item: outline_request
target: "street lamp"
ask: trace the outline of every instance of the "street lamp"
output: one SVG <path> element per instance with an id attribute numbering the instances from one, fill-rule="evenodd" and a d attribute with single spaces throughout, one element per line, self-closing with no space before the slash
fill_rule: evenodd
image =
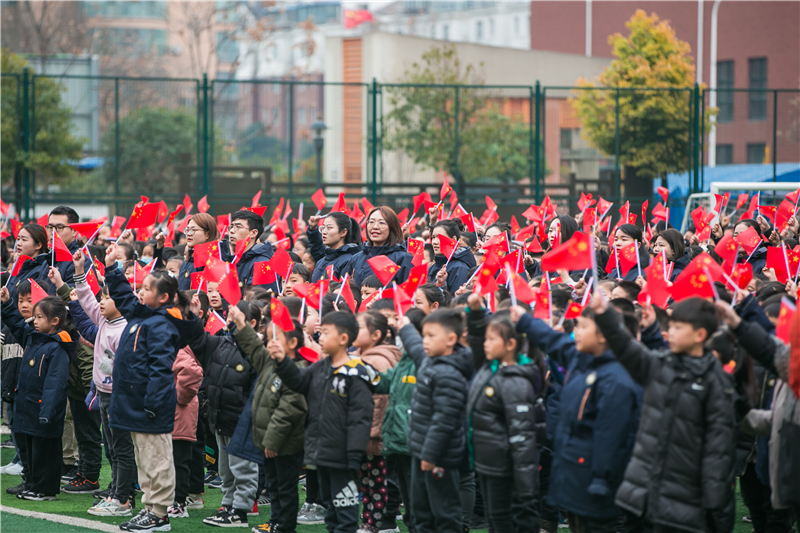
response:
<path id="1" fill-rule="evenodd" d="M 311 129 L 315 132 L 314 145 L 316 153 L 316 178 L 317 188 L 322 188 L 322 177 L 321 156 L 324 145 L 323 133 L 327 128 L 327 127 L 320 117 L 311 125 Z"/>

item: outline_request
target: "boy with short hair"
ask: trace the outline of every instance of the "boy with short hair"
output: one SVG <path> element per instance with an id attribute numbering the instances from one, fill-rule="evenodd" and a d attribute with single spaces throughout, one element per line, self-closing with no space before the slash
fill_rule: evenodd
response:
<path id="1" fill-rule="evenodd" d="M 325 314 L 321 321 L 319 344 L 328 356 L 306 368 L 299 368 L 292 359 L 277 351 L 272 356 L 277 362 L 276 371 L 287 387 L 306 396 L 308 404 L 307 423 L 305 434 L 304 463 L 317 467 L 322 498 L 326 507 L 325 521 L 328 531 L 355 533 L 358 527 L 359 509 L 358 487 L 356 478 L 366 451 L 370 435 L 374 405 L 372 393 L 380 378 L 376 371 L 357 358 L 350 359 L 348 351 L 359 332 L 358 322 L 351 313 L 335 311 Z"/>
<path id="2" fill-rule="evenodd" d="M 596 323 L 617 358 L 634 380 L 643 386 L 643 407 L 634 451 L 616 498 L 617 505 L 652 524 L 656 533 L 681 530 L 701 533 L 707 530 L 709 520 L 717 531 L 730 531 L 733 526 L 724 510 L 733 496 L 736 426 L 733 405 L 733 385 L 712 352 L 706 350 L 705 343 L 718 327 L 718 316 L 714 303 L 698 298 L 682 300 L 673 306 L 668 333 L 669 350 L 651 351 L 635 341 L 623 327 L 617 315 L 603 298 L 595 297 L 590 305 L 596 316 Z"/>
<path id="3" fill-rule="evenodd" d="M 466 440 L 464 426 L 468 381 L 472 375 L 472 350 L 458 343 L 464 331 L 464 320 L 461 312 L 453 309 L 442 309 L 432 313 L 422 321 L 422 338 L 406 316 L 402 318 L 403 325 L 400 334 L 404 346 L 416 365 L 417 383 L 412 402 L 408 442 L 412 460 L 411 483 L 412 510 L 417 533 L 454 533 L 463 531 L 461 503 L 459 498 L 460 470 Z"/>

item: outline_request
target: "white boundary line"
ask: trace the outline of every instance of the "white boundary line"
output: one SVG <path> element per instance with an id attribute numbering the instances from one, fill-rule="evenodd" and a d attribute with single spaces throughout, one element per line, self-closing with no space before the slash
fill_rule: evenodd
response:
<path id="1" fill-rule="evenodd" d="M 0 511 L 30 518 L 40 519 L 77 527 L 98 531 L 102 531 L 110 533 L 117 533 L 120 531 L 119 527 L 97 521 L 75 517 L 45 513 L 35 511 L 23 510 L 8 506 L 0 506 Z"/>

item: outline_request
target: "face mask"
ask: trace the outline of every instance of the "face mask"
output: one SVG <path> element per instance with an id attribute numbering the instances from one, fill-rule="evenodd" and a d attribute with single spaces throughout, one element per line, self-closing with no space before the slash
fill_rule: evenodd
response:
<path id="1" fill-rule="evenodd" d="M 124 261 L 120 260 L 116 260 L 117 267 L 121 269 L 125 268 L 124 267 Z"/>
<path id="2" fill-rule="evenodd" d="M 146 264 L 150 263 L 151 262 L 153 258 L 151 257 L 142 257 L 141 256 L 140 261 Z"/>

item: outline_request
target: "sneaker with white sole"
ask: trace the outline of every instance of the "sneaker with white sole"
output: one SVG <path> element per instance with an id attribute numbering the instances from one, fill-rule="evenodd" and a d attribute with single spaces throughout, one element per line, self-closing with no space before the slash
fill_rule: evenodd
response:
<path id="1" fill-rule="evenodd" d="M 131 516 L 132 512 L 132 509 L 130 501 L 125 504 L 121 504 L 119 500 L 110 498 L 104 500 L 99 504 L 87 510 L 87 513 L 96 516 L 110 517 L 125 516 Z"/>
<path id="2" fill-rule="evenodd" d="M 23 468 L 21 462 L 19 463 L 10 463 L 0 468 L 0 474 L 14 475 L 17 476 L 22 474 Z"/>
<path id="3" fill-rule="evenodd" d="M 56 500 L 56 495 L 48 495 L 41 493 L 35 493 L 31 491 L 23 491 L 18 497 L 19 499 L 23 499 L 31 501 L 52 501 Z"/>
<path id="4" fill-rule="evenodd" d="M 302 516 L 298 516 L 298 524 L 307 525 L 317 525 L 325 523 L 325 516 L 326 510 L 323 506 L 316 504 L 311 504 L 311 508 Z"/>
<path id="5" fill-rule="evenodd" d="M 261 489 L 261 490 L 258 494 L 257 501 L 258 505 L 260 505 L 265 506 L 270 505 L 270 500 L 268 496 L 268 491 L 265 489 Z"/>
<path id="6" fill-rule="evenodd" d="M 214 521 L 203 521 L 208 525 L 225 528 L 240 527 L 245 528 L 249 527 L 246 516 L 242 516 L 234 510 L 225 508 L 221 508 L 217 515 L 210 518 Z M 223 510 L 227 511 L 223 515 Z"/>
<path id="7" fill-rule="evenodd" d="M 232 508 L 223 506 L 219 508 L 215 515 L 208 517 L 203 520 L 203 523 L 209 525 L 215 525 L 219 522 L 226 516 L 232 512 Z"/>
<path id="8" fill-rule="evenodd" d="M 142 531 L 163 532 L 167 532 L 171 531 L 171 526 L 167 517 L 159 517 L 151 512 L 146 512 L 143 514 L 139 514 L 127 523 L 126 531 Z"/>
<path id="9" fill-rule="evenodd" d="M 185 503 L 185 509 L 202 509 L 204 506 L 204 501 L 202 495 L 198 494 L 194 494 L 196 495 L 191 495 L 187 496 Z"/>
<path id="10" fill-rule="evenodd" d="M 174 502 L 172 506 L 169 507 L 167 511 L 167 515 L 170 519 L 175 518 L 188 518 L 189 516 L 184 505 L 181 505 L 176 502 Z"/>

